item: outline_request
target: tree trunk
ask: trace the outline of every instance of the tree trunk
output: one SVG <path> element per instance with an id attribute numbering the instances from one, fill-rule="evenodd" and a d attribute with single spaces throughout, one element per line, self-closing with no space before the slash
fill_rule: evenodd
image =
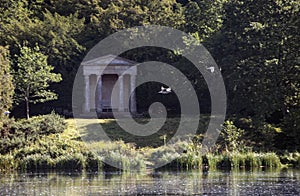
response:
<path id="1" fill-rule="evenodd" d="M 28 113 L 30 113 L 29 106 L 29 87 L 27 87 L 25 99 L 26 103 L 26 115 L 28 120 L 30 118 L 30 114 Z"/>
<path id="2" fill-rule="evenodd" d="M 27 97 L 26 100 L 26 116 L 28 120 L 30 118 L 29 111 L 29 101 Z"/>

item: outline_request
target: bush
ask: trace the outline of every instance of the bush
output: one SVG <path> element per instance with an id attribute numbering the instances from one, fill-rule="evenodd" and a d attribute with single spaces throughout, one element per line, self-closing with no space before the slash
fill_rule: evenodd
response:
<path id="1" fill-rule="evenodd" d="M 15 120 L 12 118 L 4 117 L 1 119 L 0 128 L 0 138 L 7 137 L 12 133 L 12 129 L 15 124 Z"/>
<path id="2" fill-rule="evenodd" d="M 16 149 L 22 148 L 29 142 L 33 143 L 38 140 L 41 136 L 46 135 L 57 133 L 62 133 L 66 127 L 66 123 L 63 118 L 56 114 L 52 113 L 51 114 L 33 117 L 28 120 L 24 119 L 18 121 L 14 121 L 14 119 L 6 119 L 3 124 L 2 128 L 0 128 L 0 153 L 5 154 Z"/>
<path id="3" fill-rule="evenodd" d="M 1 155 L 0 153 L 0 171 L 7 171 L 13 169 L 14 169 L 14 158 L 13 156 L 8 154 L 9 155 Z"/>
<path id="4" fill-rule="evenodd" d="M 36 130 L 37 133 L 43 135 L 47 135 L 57 133 L 61 133 L 65 130 L 66 126 L 66 124 L 65 119 L 53 112 L 51 114 L 34 117 L 28 120 L 29 125 L 32 130 Z M 28 127 L 25 128 L 28 129 Z"/>
<path id="5" fill-rule="evenodd" d="M 222 137 L 225 142 L 225 148 L 230 151 L 237 152 L 235 151 L 240 151 L 244 149 L 245 149 L 244 141 L 242 139 L 244 132 L 244 130 L 236 127 L 233 123 L 233 122 L 228 120 L 228 121 L 225 122 L 222 129 L 221 134 Z"/>

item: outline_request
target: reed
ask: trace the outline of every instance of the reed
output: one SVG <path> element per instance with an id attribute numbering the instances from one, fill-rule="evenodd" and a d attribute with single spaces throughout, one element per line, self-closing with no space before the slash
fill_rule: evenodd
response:
<path id="1" fill-rule="evenodd" d="M 236 168 L 245 167 L 246 159 L 246 155 L 238 152 L 233 152 L 235 153 L 231 153 L 230 156 L 231 167 L 234 168 Z"/>
<path id="2" fill-rule="evenodd" d="M 245 159 L 245 167 L 248 168 L 256 168 L 261 166 L 262 164 L 260 156 L 257 153 L 249 152 L 247 154 L 246 152 Z"/>
<path id="3" fill-rule="evenodd" d="M 35 154 L 31 154 L 33 155 L 29 155 L 20 160 L 18 164 L 19 169 L 24 170 L 28 170 L 33 171 L 42 170 L 51 169 L 53 165 L 53 162 L 50 156 L 49 155 Z"/>
<path id="4" fill-rule="evenodd" d="M 214 170 L 218 168 L 220 168 L 222 160 L 223 157 L 221 155 L 217 155 L 210 153 L 208 153 L 205 157 L 205 158 L 207 161 L 209 168 L 209 169 Z"/>
<path id="5" fill-rule="evenodd" d="M 75 154 L 70 154 L 61 156 L 55 159 L 54 162 L 54 168 L 56 169 L 73 170 L 82 170 L 85 168 L 86 164 L 86 160 L 84 156 L 80 153 L 73 153 Z"/>
<path id="6" fill-rule="evenodd" d="M 273 153 L 263 153 L 261 154 L 262 162 L 262 166 L 264 166 L 270 168 L 277 168 L 281 167 L 282 164 L 281 164 L 279 156 L 278 157 L 275 153 L 271 152 Z"/>
<path id="7" fill-rule="evenodd" d="M 186 153 L 188 154 L 183 154 L 179 159 L 179 161 L 181 168 L 185 168 L 186 170 L 193 169 L 197 169 L 202 168 L 203 162 L 202 156 L 197 155 L 192 153 Z"/>

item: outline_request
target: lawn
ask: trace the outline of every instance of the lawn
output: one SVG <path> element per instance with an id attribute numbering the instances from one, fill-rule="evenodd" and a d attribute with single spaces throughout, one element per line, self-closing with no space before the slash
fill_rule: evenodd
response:
<path id="1" fill-rule="evenodd" d="M 120 127 L 115 119 L 73 119 L 83 140 L 87 142 L 103 141 L 117 141 L 121 140 L 127 143 L 134 143 L 138 147 L 158 147 L 163 145 L 171 139 L 175 135 L 178 128 L 180 122 L 180 118 L 168 118 L 161 128 L 157 127 L 158 131 L 152 134 L 145 136 L 135 135 L 128 132 L 124 130 Z M 198 134 L 204 131 L 207 125 L 210 118 L 206 117 L 199 121 Z M 145 124 L 149 122 L 149 119 L 144 118 L 134 119 L 141 124 Z M 183 122 L 185 127 L 189 127 L 189 121 L 187 120 Z M 190 132 L 188 130 L 182 134 Z"/>

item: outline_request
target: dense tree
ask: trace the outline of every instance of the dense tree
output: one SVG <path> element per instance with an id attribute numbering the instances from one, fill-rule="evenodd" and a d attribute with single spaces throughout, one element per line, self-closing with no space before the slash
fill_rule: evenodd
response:
<path id="1" fill-rule="evenodd" d="M 1 126 L 2 120 L 4 112 L 10 108 L 12 104 L 12 98 L 14 89 L 12 81 L 12 78 L 10 74 L 10 63 L 8 57 L 8 50 L 6 47 L 0 46 L 0 120 L 0 128 Z"/>
<path id="2" fill-rule="evenodd" d="M 214 55 L 218 62 L 223 67 L 223 72 L 227 87 L 229 106 L 229 112 L 231 116 L 250 117 L 255 121 L 252 122 L 261 124 L 265 122 L 272 123 L 281 127 L 284 134 L 289 135 L 293 135 L 293 140 L 300 141 L 296 136 L 297 129 L 296 125 L 299 120 L 299 95 L 300 91 L 299 84 L 300 79 L 299 44 L 299 28 L 300 24 L 299 15 L 299 1 L 293 0 L 283 1 L 277 0 L 261 1 L 248 0 L 250 1 L 232 0 L 226 6 L 226 15 L 222 30 L 218 37 L 218 41 L 213 44 L 214 48 Z"/>
<path id="3" fill-rule="evenodd" d="M 29 103 L 37 103 L 57 99 L 57 95 L 53 92 L 48 89 L 50 83 L 55 82 L 61 82 L 61 75 L 52 72 L 54 68 L 50 65 L 48 65 L 47 60 L 47 56 L 40 52 L 39 46 L 36 46 L 32 49 L 24 45 L 20 50 L 20 54 L 17 58 L 16 65 L 17 69 L 14 75 L 14 81 L 16 88 L 16 97 L 26 102 L 26 110 L 27 118 L 29 118 Z"/>
<path id="4" fill-rule="evenodd" d="M 221 46 L 218 51 L 221 56 L 219 63 L 223 66 L 224 72 L 229 89 L 232 112 L 247 115 L 255 114 L 259 118 L 264 119 L 279 109 L 282 113 L 286 113 L 290 105 L 287 100 L 295 95 L 299 94 L 299 88 L 297 84 L 299 80 L 299 63 L 298 59 L 299 53 L 299 34 L 297 31 L 299 24 L 298 13 L 299 15 L 299 2 L 292 0 L 283 2 L 275 0 L 269 1 L 245 1 L 234 0 L 228 4 L 225 23 L 222 31 L 224 35 L 220 41 Z"/>
<path id="5" fill-rule="evenodd" d="M 198 35 L 195 37 L 197 38 L 202 42 L 204 41 L 215 33 L 219 31 L 222 25 L 224 12 L 223 10 L 223 6 L 226 1 L 224 0 L 219 0 L 213 1 L 207 0 L 197 1 L 199 0 L 195 1 L 189 1 L 184 7 L 184 12 L 186 24 L 184 29 L 187 33 L 188 32 Z"/>

